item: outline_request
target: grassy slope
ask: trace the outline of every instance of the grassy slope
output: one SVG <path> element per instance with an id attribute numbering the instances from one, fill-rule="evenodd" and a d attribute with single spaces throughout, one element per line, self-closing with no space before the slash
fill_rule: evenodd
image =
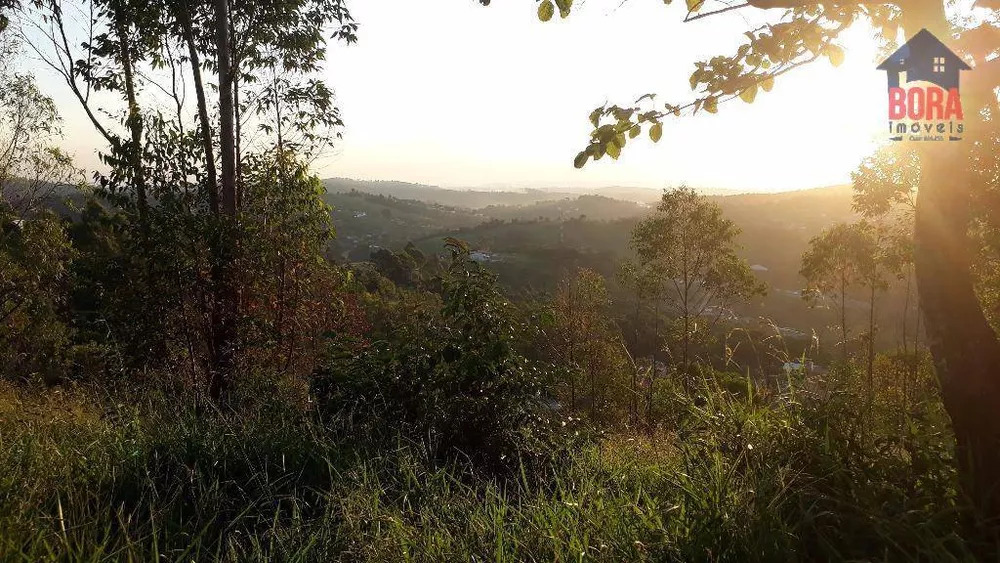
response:
<path id="1" fill-rule="evenodd" d="M 652 440 L 628 433 L 612 436 L 559 466 L 548 478 L 492 478 L 460 464 L 427 460 L 420 445 L 369 431 L 391 423 L 367 420 L 363 426 L 343 415 L 322 421 L 275 401 L 235 418 L 196 417 L 177 400 L 154 393 L 108 397 L 82 389 L 40 390 L 0 386 L 0 560 L 147 561 L 261 560 L 316 561 L 688 561 L 970 560 L 968 550 L 957 534 L 958 517 L 947 435 L 941 434 L 937 399 L 928 399 L 911 423 L 919 444 L 900 438 L 891 398 L 876 406 L 878 418 L 859 418 L 853 398 L 817 403 L 803 393 L 782 399 L 750 396 L 737 380 L 735 395 L 714 387 L 695 400 L 675 399 L 675 432 Z"/>

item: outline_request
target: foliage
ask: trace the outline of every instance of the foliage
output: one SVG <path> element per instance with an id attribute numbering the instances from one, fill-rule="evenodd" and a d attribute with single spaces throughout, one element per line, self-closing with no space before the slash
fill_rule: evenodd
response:
<path id="1" fill-rule="evenodd" d="M 554 455 L 559 433 L 554 430 L 545 395 L 545 374 L 517 350 L 515 337 L 518 330 L 511 317 L 510 305 L 498 290 L 496 277 L 470 258 L 468 247 L 460 241 L 450 240 L 447 246 L 452 260 L 442 281 L 440 310 L 434 312 L 426 311 L 399 319 L 404 325 L 387 327 L 387 339 L 374 342 L 359 354 L 336 357 L 316 381 L 326 411 L 345 409 L 364 417 L 395 417 L 394 429 L 410 439 L 425 440 L 434 456 L 463 456 L 494 471 L 516 469 L 520 463 L 535 464 L 536 459 Z"/>
<path id="2" fill-rule="evenodd" d="M 0 155 L 0 202 L 21 217 L 30 216 L 68 187 L 74 188 L 82 179 L 82 172 L 75 168 L 71 158 L 53 143 L 61 136 L 61 119 L 52 100 L 40 91 L 33 77 L 29 75 L 8 73 L 0 62 Z M 12 57 L 14 53 L 5 52 L 6 47 L 0 43 L 0 58 Z"/>
<path id="3" fill-rule="evenodd" d="M 680 333 L 672 338 L 678 352 L 673 356 L 686 367 L 691 361 L 691 342 L 705 335 L 729 305 L 764 293 L 764 287 L 756 280 L 747 263 L 737 255 L 739 230 L 732 221 L 724 218 L 720 208 L 688 188 L 680 188 L 664 194 L 655 214 L 639 223 L 633 232 L 631 245 L 637 255 L 650 298 L 664 304 L 678 321 Z"/>
<path id="4" fill-rule="evenodd" d="M 803 256 L 801 273 L 808 285 L 802 296 L 814 306 L 832 300 L 839 309 L 841 321 L 842 340 L 839 344 L 846 354 L 848 349 L 847 308 L 845 303 L 854 287 L 860 287 L 869 289 L 870 308 L 874 308 L 876 294 L 887 289 L 890 278 L 901 274 L 909 259 L 908 244 L 899 235 L 895 235 L 883 226 L 866 221 L 851 224 L 839 224 L 825 231 L 810 242 L 810 248 Z M 870 322 L 874 323 L 874 310 L 869 314 Z"/>
<path id="5" fill-rule="evenodd" d="M 862 411 L 858 373 L 840 372 L 808 388 L 791 388 L 780 395 L 746 382 L 738 395 L 713 386 L 709 377 L 690 396 L 673 389 L 671 432 L 651 438 L 616 434 L 563 460 L 544 483 L 522 478 L 500 480 L 461 461 L 443 463 L 427 455 L 426 442 L 370 440 L 365 418 L 300 416 L 292 404 L 268 411 L 241 411 L 239 418 L 207 417 L 155 389 L 130 389 L 111 395 L 81 386 L 55 390 L 0 385 L 0 552 L 27 560 L 194 559 L 232 561 L 259 559 L 318 561 L 563 560 L 585 558 L 601 561 L 783 560 L 972 561 L 974 545 L 955 533 L 966 509 L 956 491 L 950 435 L 926 360 L 904 403 L 894 358 L 879 359 L 879 410 Z M 399 420 L 390 412 L 383 425 Z"/>
<path id="6" fill-rule="evenodd" d="M 73 251 L 61 222 L 53 214 L 44 214 L 28 219 L 19 219 L 17 214 L 0 204 L 0 359 L 0 376 L 28 379 L 35 375 L 49 381 L 58 380 L 63 374 L 71 333 L 60 314 L 66 300 L 69 287 L 69 269 Z"/>
<path id="7" fill-rule="evenodd" d="M 22 34 L 38 57 L 59 74 L 106 145 L 101 156 L 107 172 L 96 175 L 100 195 L 121 214 L 126 244 L 118 278 L 136 287 L 120 287 L 128 311 L 135 314 L 137 337 L 126 345 L 130 367 L 149 362 L 187 363 L 191 384 L 207 379 L 211 399 L 221 406 L 241 367 L 246 372 L 248 342 L 260 343 L 260 333 L 248 334 L 244 298 L 260 287 L 278 288 L 277 332 L 294 342 L 301 337 L 315 350 L 314 334 L 287 333 L 283 315 L 288 299 L 300 306 L 299 286 L 284 294 L 285 257 L 279 258 L 278 283 L 240 280 L 239 268 L 272 258 L 254 244 L 240 237 L 267 233 L 268 210 L 246 208 L 251 198 L 259 195 L 261 165 L 278 175 L 271 179 L 284 197 L 285 179 L 299 181 L 305 170 L 293 160 L 313 158 L 333 140 L 341 123 L 331 89 L 316 78 L 324 60 L 327 38 L 355 42 L 357 27 L 342 0 L 305 0 L 293 2 L 129 2 L 86 0 L 78 12 L 88 14 L 81 26 L 60 0 L 26 3 L 17 13 Z M 90 93 L 104 91 L 117 95 L 124 107 L 97 107 Z M 283 218 L 297 222 L 299 211 L 315 223 L 315 202 L 292 198 L 302 206 Z M 302 245 L 316 256 L 314 228 L 284 224 L 306 239 Z M 206 83 L 214 73 L 218 104 L 209 105 Z M 318 181 L 304 190 L 318 200 Z M 186 102 L 187 83 L 193 86 L 195 102 Z M 297 240 L 290 244 L 298 261 L 303 257 Z M 140 307 L 138 295 L 154 297 Z M 274 212 L 287 213 L 290 206 L 279 206 Z M 309 333 L 319 327 L 307 322 Z"/>
<path id="8" fill-rule="evenodd" d="M 778 17 L 760 26 L 747 30 L 735 53 L 727 55 L 719 55 L 697 62 L 688 82 L 694 97 L 689 101 L 658 103 L 656 93 L 648 93 L 625 105 L 606 104 L 593 110 L 589 117 L 593 128 L 588 145 L 574 158 L 574 166 L 582 169 L 591 158 L 596 161 L 606 155 L 616 160 L 629 140 L 639 137 L 645 128 L 648 137 L 655 143 L 661 139 L 666 118 L 703 113 L 716 114 L 721 104 L 738 99 L 752 104 L 759 93 L 771 91 L 777 78 L 799 67 L 824 58 L 836 67 L 842 64 L 846 52 L 837 42 L 838 34 L 862 17 L 892 40 L 899 26 L 899 12 L 888 6 L 866 5 L 821 6 L 811 2 L 777 2 L 761 0 L 722 6 L 716 10 L 708 8 L 714 3 L 701 0 L 686 0 L 684 21 L 689 22 L 741 8 L 785 8 Z"/>
<path id="9" fill-rule="evenodd" d="M 309 172 L 307 165 L 289 153 L 278 156 L 251 156 L 244 172 L 245 192 L 240 237 L 244 242 L 240 249 L 239 266 L 244 273 L 241 279 L 245 314 L 244 347 L 247 353 L 247 365 L 262 371 L 272 371 L 305 377 L 314 369 L 326 347 L 325 334 L 348 338 L 360 335 L 364 326 L 361 312 L 352 293 L 347 288 L 347 273 L 324 259 L 325 250 L 334 233 L 328 206 L 322 201 L 323 189 L 318 179 Z"/>
<path id="10" fill-rule="evenodd" d="M 574 412 L 587 412 L 591 421 L 606 424 L 621 420 L 634 389 L 628 389 L 626 382 L 629 369 L 626 350 L 619 331 L 611 319 L 610 302 L 604 278 L 594 270 L 580 269 L 564 279 L 554 297 L 551 328 L 546 338 L 553 363 L 567 367 L 565 380 L 557 383 L 560 402 Z"/>

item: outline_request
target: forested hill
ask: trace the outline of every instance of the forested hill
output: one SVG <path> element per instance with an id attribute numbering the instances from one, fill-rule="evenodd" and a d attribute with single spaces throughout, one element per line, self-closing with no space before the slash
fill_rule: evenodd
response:
<path id="1" fill-rule="evenodd" d="M 328 193 L 344 193 L 355 191 L 404 199 L 409 199 L 443 205 L 463 207 L 474 209 L 495 205 L 529 205 L 535 203 L 574 196 L 573 193 L 541 190 L 507 191 L 467 190 L 456 190 L 426 185 L 395 181 L 370 181 L 339 178 L 331 178 L 323 181 Z"/>
<path id="2" fill-rule="evenodd" d="M 460 238 L 489 257 L 489 267 L 499 273 L 501 283 L 514 291 L 551 292 L 567 273 L 578 267 L 591 268 L 613 281 L 620 261 L 631 254 L 627 244 L 632 230 L 641 218 L 652 212 L 656 204 L 621 200 L 595 195 L 544 194 L 554 199 L 519 205 L 490 205 L 476 209 L 439 203 L 469 197 L 463 192 L 425 186 L 387 182 L 378 184 L 386 192 L 409 195 L 409 199 L 357 191 L 327 194 L 338 236 L 334 244 L 339 259 L 351 262 L 367 261 L 378 247 L 398 251 L 411 241 L 425 254 L 441 253 L 446 235 Z M 754 267 L 755 275 L 772 289 L 754 313 L 805 331 L 823 327 L 828 321 L 824 314 L 808 308 L 797 292 L 805 285 L 799 273 L 810 239 L 836 223 L 854 221 L 850 186 L 835 186 L 791 192 L 709 196 L 741 230 L 742 256 Z M 500 191 L 494 197 L 526 195 Z M 536 191 L 525 197 L 541 196 Z"/>
<path id="3" fill-rule="evenodd" d="M 521 256 L 540 251 L 565 250 L 567 254 L 603 253 L 598 262 L 615 261 L 628 255 L 627 242 L 631 231 L 640 218 L 652 212 L 653 207 L 590 196 L 519 207 L 487 208 L 478 211 L 489 220 L 470 228 L 442 229 L 416 241 L 423 250 L 432 252 L 440 248 L 444 234 L 466 240 L 478 249 Z M 857 219 L 851 208 L 851 190 L 846 185 L 785 193 L 714 196 L 710 198 L 721 206 L 726 217 L 734 221 L 742 231 L 740 238 L 744 256 L 752 265 L 759 266 L 756 275 L 773 287 L 795 290 L 803 284 L 799 274 L 801 259 L 810 239 L 834 224 Z M 548 256 L 538 265 L 557 277 L 561 270 L 574 265 L 561 263 Z M 591 262 L 581 264 L 610 274 L 616 265 Z M 514 276 L 519 280 L 539 280 L 542 271 L 532 276 Z M 545 213 L 554 209 L 573 209 L 572 214 Z"/>
<path id="4" fill-rule="evenodd" d="M 472 187 L 465 189 L 453 189 L 436 186 L 398 181 L 379 181 L 342 178 L 328 178 L 322 181 L 329 194 L 346 193 L 354 191 L 403 199 L 409 199 L 444 205 L 476 209 L 492 206 L 522 206 L 575 198 L 581 196 L 590 196 L 644 204 L 656 203 L 659 199 L 661 190 L 651 188 L 620 186 L 607 186 L 595 188 L 532 188 L 516 189 L 508 186 Z M 697 192 L 709 196 L 722 196 L 736 193 L 729 190 L 707 187 L 697 187 Z"/>
<path id="5" fill-rule="evenodd" d="M 416 184 L 332 179 L 325 181 L 328 191 L 326 202 L 332 205 L 340 255 L 350 252 L 355 260 L 366 259 L 369 247 L 400 248 L 410 241 L 420 242 L 431 251 L 445 234 L 457 236 L 485 249 L 511 251 L 519 247 L 567 247 L 579 250 L 602 250 L 625 254 L 627 236 L 637 219 L 653 211 L 656 201 L 642 202 L 613 198 L 602 195 L 575 195 L 553 192 L 466 192 Z M 748 260 L 788 275 L 772 279 L 787 285 L 797 277 L 801 255 L 810 239 L 832 224 L 856 218 L 851 209 L 851 189 L 847 186 L 834 186 L 793 192 L 710 196 L 743 231 L 742 240 Z M 525 201 L 520 204 L 484 203 L 489 201 Z M 597 193 L 613 192 L 622 188 L 610 188 Z"/>

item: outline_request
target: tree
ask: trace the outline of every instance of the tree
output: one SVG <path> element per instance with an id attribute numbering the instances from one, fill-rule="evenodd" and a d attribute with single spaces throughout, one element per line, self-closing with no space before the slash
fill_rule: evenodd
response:
<path id="1" fill-rule="evenodd" d="M 553 304 L 554 332 L 552 341 L 553 353 L 556 360 L 568 367 L 569 406 L 574 412 L 581 403 L 589 406 L 591 420 L 608 419 L 612 409 L 612 401 L 621 395 L 618 377 L 623 372 L 624 362 L 621 338 L 609 316 L 610 301 L 604 278 L 595 271 L 580 267 L 574 274 L 563 279 L 556 293 Z"/>
<path id="2" fill-rule="evenodd" d="M 58 310 L 66 302 L 69 265 L 73 252 L 60 221 L 50 213 L 43 213 L 29 219 L 21 219 L 0 201 L 0 359 L 0 376 L 25 378 L 37 373 L 48 380 L 60 376 L 59 368 L 70 333 L 69 328 L 59 319 Z"/>
<path id="3" fill-rule="evenodd" d="M 809 249 L 803 256 L 800 274 L 805 278 L 808 285 L 802 296 L 813 306 L 832 294 L 837 303 L 840 320 L 841 338 L 840 346 L 843 352 L 843 360 L 847 362 L 849 355 L 849 342 L 846 301 L 849 290 L 857 281 L 859 274 L 857 270 L 858 256 L 857 231 L 850 225 L 843 224 L 830 228 L 811 240 Z"/>
<path id="4" fill-rule="evenodd" d="M 888 277 L 901 269 L 900 245 L 894 244 L 889 232 L 883 227 L 866 221 L 856 223 L 835 225 L 811 240 L 809 250 L 803 255 L 801 275 L 807 280 L 807 287 L 802 296 L 813 305 L 833 293 L 840 318 L 841 342 L 844 362 L 848 360 L 848 343 L 847 300 L 852 288 L 857 287 L 865 288 L 869 290 L 868 331 L 866 350 L 866 360 L 868 384 L 871 392 L 874 367 L 877 293 L 888 288 Z"/>
<path id="5" fill-rule="evenodd" d="M 401 291 L 408 304 L 396 302 L 388 310 L 387 326 L 374 328 L 379 338 L 363 349 L 340 358 L 334 368 L 316 378 L 319 406 L 391 417 L 393 434 L 426 441 L 430 454 L 472 462 L 492 471 L 530 471 L 538 458 L 564 454 L 558 434 L 575 435 L 575 427 L 552 423 L 555 415 L 547 400 L 545 372 L 520 352 L 517 339 L 523 328 L 497 284 L 497 276 L 470 257 L 470 247 L 464 242 L 450 237 L 444 239 L 450 260 L 442 276 L 440 297 L 429 293 Z"/>
<path id="6" fill-rule="evenodd" d="M 28 217 L 61 189 L 80 183 L 83 174 L 74 168 L 71 157 L 52 144 L 61 134 L 61 119 L 52 100 L 40 91 L 34 79 L 30 75 L 10 73 L 0 61 L 0 199 L 19 217 Z M 0 58 L 12 57 L 16 50 L 11 42 L 0 46 Z"/>
<path id="7" fill-rule="evenodd" d="M 1000 341 L 985 315 L 977 294 L 969 236 L 975 193 L 983 188 L 982 161 L 996 158 L 993 145 L 1000 106 L 996 97 L 1000 59 L 993 57 L 1000 31 L 990 20 L 978 24 L 975 20 L 961 28 L 953 44 L 976 69 L 966 75 L 962 89 L 964 112 L 969 118 L 965 143 L 925 144 L 918 149 L 921 173 L 915 216 L 915 269 L 928 340 L 946 407 L 951 417 L 957 441 L 957 456 L 966 492 L 989 518 L 1000 518 L 1000 415 L 995 407 L 1000 401 Z M 739 9 L 774 9 L 772 22 L 746 32 L 747 40 L 730 56 L 719 56 L 697 64 L 689 84 L 697 96 L 689 102 L 656 104 L 652 94 L 639 97 L 633 105 L 598 107 L 590 116 L 594 127 L 589 144 L 573 161 L 578 168 L 607 154 L 616 159 L 628 139 L 637 137 L 645 127 L 654 143 L 662 136 L 664 118 L 702 112 L 717 113 L 720 103 L 738 98 L 750 104 L 760 92 L 770 91 L 778 77 L 824 56 L 836 66 L 844 59 L 844 49 L 836 43 L 839 33 L 863 17 L 888 41 L 894 41 L 901 27 L 908 37 L 925 28 L 940 38 L 953 38 L 955 29 L 946 17 L 945 0 L 852 0 L 837 4 L 816 0 L 750 0 L 709 11 L 707 2 L 687 1 L 685 21 L 694 21 Z M 539 7 L 539 18 L 549 20 L 553 11 Z M 997 10 L 996 2 L 979 2 L 984 9 Z M 559 8 L 572 5 L 564 0 Z"/>
<path id="8" fill-rule="evenodd" d="M 680 188 L 664 193 L 655 213 L 638 224 L 632 233 L 631 246 L 643 268 L 647 268 L 655 286 L 653 293 L 661 298 L 667 309 L 680 322 L 679 349 L 686 384 L 690 373 L 693 340 L 709 334 L 730 305 L 762 293 L 765 289 L 755 278 L 746 261 L 737 255 L 739 229 L 722 215 L 721 208 L 688 188 Z"/>
<path id="9" fill-rule="evenodd" d="M 191 239 L 188 261 L 199 259 L 202 245 L 210 258 L 206 277 L 199 268 L 186 270 L 206 280 L 211 299 L 203 306 L 210 318 L 208 383 L 213 400 L 223 403 L 236 371 L 243 321 L 242 273 L 236 267 L 244 246 L 246 221 L 241 200 L 247 187 L 244 177 L 255 152 L 272 153 L 273 170 L 281 188 L 295 168 L 286 166 L 292 151 L 308 156 L 327 143 L 340 121 L 329 90 L 316 77 L 324 56 L 327 37 L 353 42 L 357 28 L 342 0 L 304 0 L 231 4 L 228 0 L 161 0 L 137 3 L 127 0 L 82 0 L 82 6 L 71 6 L 62 0 L 42 0 L 23 6 L 17 26 L 36 54 L 60 75 L 108 146 L 103 158 L 110 172 L 100 178 L 101 194 L 125 211 L 137 233 L 136 281 L 146 285 L 148 294 L 158 295 L 156 269 L 163 267 L 152 259 L 157 244 L 151 224 L 197 227 L 199 234 Z M 101 89 L 118 95 L 123 103 L 118 109 L 96 108 L 90 94 Z M 186 85 L 193 84 L 195 105 L 184 103 Z M 90 14 L 83 26 L 72 20 L 74 13 Z M 214 86 L 218 104 L 211 106 L 207 94 Z M 175 115 L 162 111 L 164 96 Z M 313 129 L 327 129 L 327 134 L 314 134 Z"/>
<path id="10" fill-rule="evenodd" d="M 854 193 L 852 206 L 867 219 L 875 222 L 884 232 L 884 242 L 889 247 L 882 251 L 892 272 L 906 280 L 905 298 L 902 317 L 902 338 L 904 355 L 910 356 L 909 382 L 916 381 L 919 367 L 920 319 L 919 307 L 912 307 L 914 290 L 913 237 L 914 214 L 916 206 L 916 190 L 920 180 L 920 170 L 919 155 L 913 150 L 900 149 L 894 150 L 882 149 L 865 159 L 852 175 Z M 908 334 L 910 310 L 914 308 L 913 355 L 909 354 Z M 904 381 L 904 397 L 908 383 Z M 985 263 L 981 257 L 976 263 Z"/>
<path id="11" fill-rule="evenodd" d="M 650 354 L 649 382 L 646 399 L 647 421 L 651 423 L 657 355 L 662 346 L 659 329 L 659 309 L 655 306 L 651 315 L 647 314 L 648 300 L 658 304 L 657 284 L 649 269 L 638 265 L 631 260 L 625 259 L 619 266 L 618 281 L 621 286 L 630 290 L 634 298 L 634 307 L 631 321 L 632 327 L 631 359 L 632 367 L 631 389 L 629 405 L 630 421 L 635 425 L 638 421 L 640 382 L 642 376 L 639 364 L 633 359 L 648 350 Z M 643 336 L 643 327 L 652 318 L 652 345 L 648 347 Z"/>

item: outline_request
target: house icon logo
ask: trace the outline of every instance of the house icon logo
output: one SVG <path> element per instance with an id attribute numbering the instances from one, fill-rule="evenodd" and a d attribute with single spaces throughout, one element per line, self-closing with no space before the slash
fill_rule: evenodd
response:
<path id="1" fill-rule="evenodd" d="M 960 93 L 960 73 L 972 68 L 929 31 L 923 29 L 885 60 L 877 69 L 886 71 L 888 76 L 888 98 L 890 141 L 956 141 L 961 140 L 964 129 L 964 117 Z"/>

